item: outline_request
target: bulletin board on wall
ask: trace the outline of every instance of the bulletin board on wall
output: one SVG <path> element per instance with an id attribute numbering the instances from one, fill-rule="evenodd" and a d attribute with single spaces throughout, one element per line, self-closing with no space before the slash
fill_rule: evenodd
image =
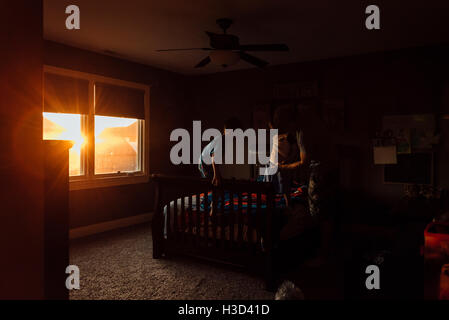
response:
<path id="1" fill-rule="evenodd" d="M 412 115 L 386 116 L 383 119 L 383 131 L 391 131 L 393 135 L 397 140 L 398 154 L 409 154 L 415 152 L 426 151 L 431 150 L 434 144 L 438 143 L 435 133 L 436 125 L 435 114 L 414 114 Z"/>

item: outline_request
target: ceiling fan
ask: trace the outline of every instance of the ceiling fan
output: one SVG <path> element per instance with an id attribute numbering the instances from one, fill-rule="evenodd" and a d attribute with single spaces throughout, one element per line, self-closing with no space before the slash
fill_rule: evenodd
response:
<path id="1" fill-rule="evenodd" d="M 259 44 L 241 45 L 237 36 L 231 34 L 227 34 L 227 29 L 232 25 L 233 21 L 227 18 L 221 18 L 216 21 L 219 27 L 223 30 L 223 34 L 218 34 L 206 31 L 206 33 L 209 37 L 210 41 L 210 47 L 175 49 L 169 49 L 155 50 L 159 52 L 191 50 L 197 50 L 210 51 L 209 55 L 198 63 L 195 68 L 203 67 L 212 62 L 223 67 L 227 67 L 239 61 L 240 59 L 258 67 L 265 67 L 269 63 L 245 52 L 248 51 L 288 51 L 289 49 L 287 45 L 283 44 Z"/>

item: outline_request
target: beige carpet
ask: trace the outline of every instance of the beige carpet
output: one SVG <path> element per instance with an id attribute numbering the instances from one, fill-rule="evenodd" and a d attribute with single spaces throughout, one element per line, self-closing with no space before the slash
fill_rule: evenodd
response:
<path id="1" fill-rule="evenodd" d="M 70 299 L 175 299 L 186 300 L 195 299 L 273 299 L 274 294 L 266 291 L 263 280 L 241 271 L 184 258 L 153 260 L 152 255 L 152 245 L 150 225 L 140 225 L 73 241 L 70 250 L 70 262 L 80 268 L 80 290 L 71 290 Z"/>

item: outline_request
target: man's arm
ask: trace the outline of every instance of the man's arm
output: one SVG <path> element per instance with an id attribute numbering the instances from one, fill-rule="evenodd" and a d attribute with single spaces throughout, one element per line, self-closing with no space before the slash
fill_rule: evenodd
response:
<path id="1" fill-rule="evenodd" d="M 292 163 L 286 164 L 279 164 L 279 168 L 281 169 L 288 170 L 293 170 L 298 168 L 304 164 L 308 161 L 307 157 L 307 153 L 304 144 L 302 130 L 297 136 L 297 144 L 298 142 L 300 160 Z"/>

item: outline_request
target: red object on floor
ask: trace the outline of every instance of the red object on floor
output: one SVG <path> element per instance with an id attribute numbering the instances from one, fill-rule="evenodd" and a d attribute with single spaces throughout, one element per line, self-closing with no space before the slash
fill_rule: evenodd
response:
<path id="1" fill-rule="evenodd" d="M 449 257 L 449 223 L 433 222 L 428 224 L 424 232 L 425 244 L 425 259 L 439 259 Z"/>
<path id="2" fill-rule="evenodd" d="M 449 300 L 449 264 L 447 264 L 442 266 L 440 277 L 440 282 L 439 299 L 442 300 Z"/>

